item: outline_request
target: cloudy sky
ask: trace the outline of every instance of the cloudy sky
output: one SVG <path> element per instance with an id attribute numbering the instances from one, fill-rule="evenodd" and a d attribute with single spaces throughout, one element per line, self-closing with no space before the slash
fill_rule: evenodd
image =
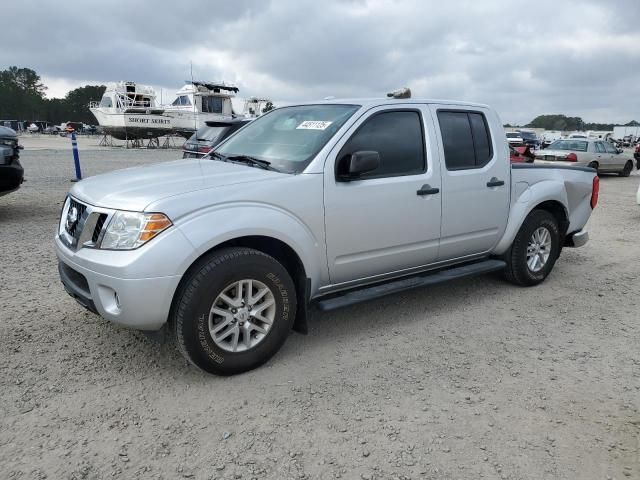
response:
<path id="1" fill-rule="evenodd" d="M 255 95 L 273 98 L 277 104 L 334 96 L 339 97 L 379 96 L 401 86 L 410 86 L 415 97 L 471 100 L 495 105 L 505 122 L 524 123 L 545 112 L 581 116 L 587 121 L 622 122 L 640 118 L 640 0 L 475 0 L 471 1 L 444 0 L 259 0 L 155 2 L 106 0 L 68 3 L 24 0 L 2 4 L 0 70 L 12 65 L 33 68 L 43 77 L 50 97 L 62 96 L 73 87 L 128 79 L 154 86 L 167 102 L 190 75 L 190 61 L 195 79 L 222 80 L 238 84 L 244 96 Z"/>

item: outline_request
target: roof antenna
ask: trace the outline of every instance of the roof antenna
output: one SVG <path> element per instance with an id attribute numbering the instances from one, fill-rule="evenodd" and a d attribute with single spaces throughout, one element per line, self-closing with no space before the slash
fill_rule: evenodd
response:
<path id="1" fill-rule="evenodd" d="M 387 97 L 398 99 L 404 99 L 411 98 L 411 90 L 407 87 L 406 87 L 387 93 Z"/>

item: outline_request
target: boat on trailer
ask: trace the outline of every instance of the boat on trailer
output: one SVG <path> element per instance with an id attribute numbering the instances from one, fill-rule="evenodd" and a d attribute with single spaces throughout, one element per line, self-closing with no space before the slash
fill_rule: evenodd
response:
<path id="1" fill-rule="evenodd" d="M 221 82 L 187 81 L 183 87 L 176 92 L 176 99 L 169 105 L 164 105 L 164 114 L 171 118 L 176 133 L 188 138 L 195 131 L 209 121 L 227 121 L 237 116 L 233 109 L 232 99 L 239 91 L 239 87 Z"/>
<path id="2" fill-rule="evenodd" d="M 106 133 L 119 140 L 140 139 L 151 139 L 166 135 L 174 131 L 173 119 L 165 114 L 163 108 L 157 104 L 155 91 L 152 87 L 128 81 L 122 81 L 108 84 L 100 102 L 91 102 L 89 108 Z"/>
<path id="3" fill-rule="evenodd" d="M 234 112 L 232 100 L 239 91 L 237 86 L 221 82 L 188 81 L 176 94 L 176 98 L 170 105 L 157 104 L 155 92 L 152 87 L 131 82 L 122 81 L 108 84 L 100 102 L 91 102 L 89 108 L 106 134 L 121 140 L 153 139 L 170 134 L 176 134 L 188 138 L 197 130 L 208 122 L 228 121 L 234 118 L 243 117 L 253 118 L 260 115 L 263 108 L 270 100 L 265 98 L 251 97 L 245 100 L 244 112 L 240 115 Z"/>

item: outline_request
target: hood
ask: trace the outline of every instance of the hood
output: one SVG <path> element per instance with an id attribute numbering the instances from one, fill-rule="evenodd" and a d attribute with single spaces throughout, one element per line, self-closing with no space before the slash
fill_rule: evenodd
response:
<path id="1" fill-rule="evenodd" d="M 4 126 L 0 126 L 0 137 L 7 139 L 11 139 L 12 140 L 17 139 L 17 133 L 12 129 Z"/>
<path id="2" fill-rule="evenodd" d="M 99 207 L 136 211 L 142 211 L 150 204 L 165 198 L 193 191 L 244 183 L 280 179 L 284 174 L 244 165 L 205 159 L 181 160 L 119 170 L 87 178 L 78 183 L 71 189 L 70 194 L 80 200 Z"/>

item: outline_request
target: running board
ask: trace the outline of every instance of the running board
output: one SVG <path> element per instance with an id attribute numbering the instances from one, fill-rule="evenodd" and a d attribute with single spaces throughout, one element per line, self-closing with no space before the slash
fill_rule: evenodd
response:
<path id="1" fill-rule="evenodd" d="M 425 272 L 421 274 L 355 290 L 351 290 L 337 296 L 319 300 L 315 303 L 321 311 L 328 311 L 356 304 L 400 292 L 469 276 L 484 274 L 504 269 L 507 265 L 503 260 L 489 259 L 483 261 L 467 264 L 433 272 Z"/>

